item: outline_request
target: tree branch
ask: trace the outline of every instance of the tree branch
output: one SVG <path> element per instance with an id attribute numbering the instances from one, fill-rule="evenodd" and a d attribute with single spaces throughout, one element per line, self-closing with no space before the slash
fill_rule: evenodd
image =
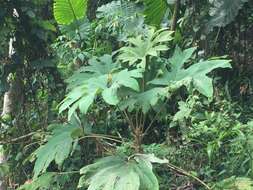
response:
<path id="1" fill-rule="evenodd" d="M 0 144 L 10 144 L 15 143 L 19 141 L 32 136 L 37 133 L 39 132 L 32 132 L 30 133 L 25 135 L 12 139 L 8 141 L 0 141 Z"/>
<path id="2" fill-rule="evenodd" d="M 171 169 L 181 174 L 192 178 L 197 181 L 202 185 L 208 190 L 211 190 L 211 188 L 204 182 L 197 177 L 182 169 L 169 163 L 165 164 Z"/>

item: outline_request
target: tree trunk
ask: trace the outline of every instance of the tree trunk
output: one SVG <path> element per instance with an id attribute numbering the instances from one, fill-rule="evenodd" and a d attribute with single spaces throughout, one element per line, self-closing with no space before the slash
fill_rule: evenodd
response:
<path id="1" fill-rule="evenodd" d="M 10 81 L 10 86 L 7 92 L 5 92 L 4 97 L 2 114 L 1 115 L 2 118 L 14 118 L 16 113 L 18 113 L 19 108 L 23 98 L 22 93 L 22 70 L 19 69 L 18 68 L 14 74 L 13 80 Z M 14 39 L 10 39 L 9 50 L 9 57 L 11 58 L 15 52 L 13 46 Z M 7 185 L 5 179 L 5 178 L 1 179 L 0 180 L 0 190 L 5 190 L 7 189 Z M 0 151 L 0 164 L 4 164 L 6 161 L 6 157 L 3 152 L 2 154 Z M 2 124 L 1 128 L 2 127 L 9 127 L 5 125 L 7 124 Z"/>
<path id="2" fill-rule="evenodd" d="M 104 4 L 106 4 L 112 1 L 113 0 L 88 0 L 87 5 L 87 17 L 90 21 L 95 19 L 96 18 L 96 14 L 97 8 Z"/>
<path id="3" fill-rule="evenodd" d="M 176 26 L 177 24 L 178 18 L 180 7 L 180 0 L 176 0 L 175 5 L 175 6 L 172 19 L 171 30 L 174 31 L 176 30 Z"/>
<path id="4" fill-rule="evenodd" d="M 3 117 L 6 116 L 11 116 L 11 118 L 13 118 L 15 113 L 17 113 L 18 108 L 18 104 L 22 98 L 20 97 L 22 97 L 20 93 L 22 92 L 21 88 L 22 84 L 21 76 L 21 72 L 19 69 L 15 74 L 15 78 L 14 80 L 10 82 L 10 87 L 8 91 L 4 94 L 3 108 L 1 116 Z"/>
<path id="5" fill-rule="evenodd" d="M 6 190 L 7 188 L 5 182 L 5 180 L 0 178 L 0 190 Z M 6 163 L 5 162 L 5 157 L 2 153 L 0 156 L 0 164 Z M 1 148 L 2 150 L 2 147 Z"/>

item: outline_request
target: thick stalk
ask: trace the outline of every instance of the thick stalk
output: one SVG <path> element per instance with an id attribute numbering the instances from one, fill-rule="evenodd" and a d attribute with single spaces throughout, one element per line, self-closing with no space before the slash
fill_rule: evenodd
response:
<path id="1" fill-rule="evenodd" d="M 135 152 L 138 153 L 142 153 L 143 151 L 142 147 L 141 144 L 142 146 L 143 136 L 143 132 L 140 127 L 136 127 L 134 133 L 134 144 Z"/>
<path id="2" fill-rule="evenodd" d="M 135 152 L 138 153 L 142 153 L 143 151 L 142 147 L 142 143 L 144 135 L 144 128 L 145 124 L 146 116 L 143 112 L 142 114 L 142 110 L 140 110 L 140 116 L 139 114 L 139 110 L 137 110 L 136 121 L 136 125 L 134 129 L 134 144 Z M 143 74 L 143 78 L 141 84 L 141 91 L 144 92 L 145 92 L 146 78 L 146 74 L 145 74 L 147 67 L 148 58 L 146 56 L 145 61 L 145 66 Z"/>

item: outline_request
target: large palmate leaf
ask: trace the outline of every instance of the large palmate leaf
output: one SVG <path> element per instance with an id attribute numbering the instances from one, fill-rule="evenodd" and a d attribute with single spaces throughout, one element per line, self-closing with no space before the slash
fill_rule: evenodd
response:
<path id="1" fill-rule="evenodd" d="M 123 47 L 119 50 L 120 54 L 117 58 L 123 62 L 127 62 L 130 66 L 133 65 L 137 65 L 138 67 L 145 68 L 146 64 L 147 56 L 150 56 L 157 57 L 161 51 L 165 51 L 168 50 L 168 46 L 163 44 L 165 43 L 172 40 L 172 36 L 171 36 L 173 32 L 166 29 L 162 29 L 157 31 L 156 32 L 154 28 L 150 28 L 147 32 L 146 36 L 139 36 L 135 38 L 132 38 L 128 39 L 129 46 L 127 46 Z"/>
<path id="2" fill-rule="evenodd" d="M 245 2 L 249 1 L 247 0 L 216 0 L 212 2 L 214 6 L 210 11 L 211 19 L 209 23 L 212 26 L 224 27 L 225 26 L 233 21 L 238 14 L 239 10 L 241 9 Z"/>
<path id="3" fill-rule="evenodd" d="M 84 17 L 87 4 L 87 0 L 55 0 L 54 7 L 54 14 L 55 18 L 59 25 L 60 24 L 69 24 L 73 22 L 73 21 Z"/>
<path id="4" fill-rule="evenodd" d="M 72 144 L 74 140 L 72 137 L 72 133 L 78 129 L 76 126 L 69 124 L 67 125 L 60 125 L 54 126 L 54 128 L 52 132 L 52 136 L 48 139 L 48 142 L 44 145 L 40 146 L 34 153 L 37 159 L 36 160 L 34 168 L 34 179 L 36 179 L 40 174 L 45 172 L 51 162 L 55 161 L 56 164 L 61 165 L 64 161 L 69 155 L 71 151 L 72 147 Z"/>
<path id="5" fill-rule="evenodd" d="M 157 104 L 159 100 L 163 100 L 168 94 L 168 90 L 165 88 L 156 87 L 151 89 L 140 93 L 136 93 L 134 92 L 129 95 L 127 99 L 121 101 L 119 105 L 120 109 L 123 110 L 128 109 L 130 112 L 139 108 L 141 109 L 143 113 L 146 113 Z"/>
<path id="6" fill-rule="evenodd" d="M 152 171 L 152 163 L 164 163 L 164 161 L 157 158 L 153 155 L 139 155 L 135 155 L 130 158 L 117 156 L 112 156 L 101 159 L 95 163 L 84 167 L 80 171 L 82 176 L 79 181 L 79 187 L 84 187 L 88 186 L 88 190 L 159 190 L 158 180 Z"/>
<path id="7" fill-rule="evenodd" d="M 146 17 L 146 21 L 150 24 L 155 26 L 159 26 L 161 23 L 168 8 L 168 5 L 166 0 L 144 0 L 145 5 L 145 9 L 144 13 Z"/>
<path id="8" fill-rule="evenodd" d="M 142 71 L 137 69 L 129 71 L 129 69 L 119 70 L 117 64 L 113 63 L 111 55 L 105 55 L 100 58 L 94 58 L 89 61 L 89 66 L 82 68 L 68 80 L 71 91 L 67 94 L 66 98 L 61 103 L 59 111 L 61 112 L 69 108 L 69 119 L 76 109 L 79 109 L 82 113 L 86 114 L 89 108 L 93 102 L 97 95 L 101 95 L 105 102 L 111 105 L 115 105 L 119 103 L 120 99 L 117 93 L 122 86 L 135 91 L 139 91 L 139 85 L 136 78 L 142 78 Z"/>
<path id="9" fill-rule="evenodd" d="M 192 55 L 196 48 L 187 49 L 183 51 L 178 47 L 177 47 L 172 58 L 169 59 L 170 67 L 170 71 L 165 67 L 161 76 L 157 78 L 150 82 L 152 84 L 169 86 L 172 89 L 177 89 L 182 86 L 188 87 L 192 84 L 200 93 L 208 97 L 213 97 L 213 91 L 212 78 L 207 75 L 215 69 L 220 68 L 231 68 L 230 60 L 222 59 L 218 59 L 203 61 L 193 64 L 186 69 L 184 64 L 192 57 Z"/>

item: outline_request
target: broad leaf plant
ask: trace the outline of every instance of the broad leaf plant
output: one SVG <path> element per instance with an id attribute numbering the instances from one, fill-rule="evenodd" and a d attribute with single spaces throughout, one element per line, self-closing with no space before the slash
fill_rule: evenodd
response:
<path id="1" fill-rule="evenodd" d="M 111 154 L 111 156 L 102 158 L 93 164 L 83 167 L 80 171 L 81 176 L 78 188 L 86 187 L 90 190 L 159 190 L 159 186 L 157 178 L 152 169 L 152 163 L 158 163 L 163 164 L 168 162 L 165 160 L 161 160 L 152 155 L 145 154 L 142 147 L 143 140 L 153 127 L 158 115 L 162 112 L 162 108 L 166 107 L 168 102 L 178 90 L 184 87 L 189 91 L 196 91 L 204 96 L 211 99 L 213 95 L 213 81 L 210 73 L 215 69 L 224 68 L 231 68 L 230 60 L 219 58 L 198 61 L 195 57 L 196 47 L 190 48 L 184 50 L 179 47 L 172 49 L 173 32 L 166 29 L 157 30 L 151 27 L 142 35 L 135 37 L 128 38 L 124 46 L 111 54 L 106 54 L 100 57 L 94 56 L 88 61 L 88 65 L 81 67 L 67 80 L 68 86 L 66 96 L 59 106 L 59 112 L 63 113 L 67 111 L 69 121 L 76 116 L 85 117 L 93 114 L 93 107 L 102 105 L 115 114 L 122 118 L 132 135 L 134 141 L 133 148 L 135 153 L 132 155 L 123 155 Z M 79 127 L 68 124 L 53 128 L 52 133 L 47 142 L 33 153 L 36 159 L 34 170 L 34 178 L 38 183 L 50 164 L 53 160 L 57 165 L 61 166 L 64 161 L 70 154 L 74 143 L 81 136 L 85 137 L 86 131 L 81 131 Z M 82 17 L 84 13 L 80 11 L 79 6 L 84 8 L 86 0 L 75 3 L 72 1 L 56 0 L 55 5 L 55 17 L 59 24 L 69 24 Z"/>

